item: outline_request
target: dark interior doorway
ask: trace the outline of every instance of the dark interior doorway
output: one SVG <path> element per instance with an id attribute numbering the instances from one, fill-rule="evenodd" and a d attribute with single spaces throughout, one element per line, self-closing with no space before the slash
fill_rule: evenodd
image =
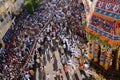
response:
<path id="1" fill-rule="evenodd" d="M 2 43 L 0 43 L 0 50 L 2 47 Z"/>
<path id="2" fill-rule="evenodd" d="M 118 52 L 118 50 L 116 49 L 112 51 L 113 56 L 112 54 L 113 59 L 111 68 L 114 70 L 116 69 L 116 63 Z"/>

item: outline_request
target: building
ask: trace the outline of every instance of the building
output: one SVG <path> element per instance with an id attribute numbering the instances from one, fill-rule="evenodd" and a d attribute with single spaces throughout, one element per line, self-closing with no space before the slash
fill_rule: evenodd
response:
<path id="1" fill-rule="evenodd" d="M 88 52 L 88 57 L 95 62 L 99 63 L 99 65 L 103 67 L 106 71 L 107 70 L 112 67 L 113 68 L 118 71 L 120 70 L 120 1 L 118 0 L 98 0 L 93 8 L 93 12 L 91 9 L 91 15 L 88 26 L 86 27 L 87 37 L 89 40 L 89 42 L 88 47 L 89 45 Z"/>
<path id="2" fill-rule="evenodd" d="M 1 43 L 3 47 L 4 45 L 4 43 L 3 38 L 5 34 L 8 30 L 12 24 L 12 21 L 7 9 L 6 8 L 4 3 L 3 0 L 1 0 L 0 3 L 0 45 Z"/>
<path id="3" fill-rule="evenodd" d="M 13 15 L 18 15 L 20 12 L 22 8 L 22 6 L 24 2 L 24 0 L 0 0 L 0 46 L 2 43 L 2 47 L 4 47 L 4 42 L 5 44 L 8 40 L 8 37 L 12 31 L 11 27 L 14 22 L 15 16 Z"/>

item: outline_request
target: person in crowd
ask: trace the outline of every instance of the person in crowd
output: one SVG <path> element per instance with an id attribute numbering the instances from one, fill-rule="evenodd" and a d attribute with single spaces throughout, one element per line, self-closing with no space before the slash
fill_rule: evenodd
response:
<path id="1" fill-rule="evenodd" d="M 47 59 L 50 64 L 50 57 L 51 57 L 49 52 L 48 54 L 47 52 Z"/>
<path id="2" fill-rule="evenodd" d="M 50 74 L 48 72 L 46 75 L 46 80 L 50 80 Z"/>
<path id="3" fill-rule="evenodd" d="M 57 80 L 60 80 L 60 77 L 59 70 L 57 70 L 56 73 Z"/>
<path id="4" fill-rule="evenodd" d="M 35 73 L 33 69 L 30 69 L 29 72 L 31 77 L 30 80 L 33 80 L 34 78 Z"/>
<path id="5" fill-rule="evenodd" d="M 53 71 L 57 71 L 58 69 L 58 65 L 56 57 L 54 57 L 53 69 Z"/>
<path id="6" fill-rule="evenodd" d="M 60 80 L 63 80 L 63 73 L 61 68 L 59 68 L 59 70 Z"/>
<path id="7" fill-rule="evenodd" d="M 88 78 L 84 70 L 81 69 L 80 71 L 81 77 L 82 75 L 83 80 L 87 80 Z"/>
<path id="8" fill-rule="evenodd" d="M 66 63 L 66 58 L 64 54 L 62 52 L 61 57 L 61 62 L 63 66 L 64 67 Z"/>
<path id="9" fill-rule="evenodd" d="M 16 25 L 14 26 L 13 27 L 13 32 L 10 37 L 10 40 L 6 41 L 9 43 L 5 45 L 5 49 L 2 51 L 1 52 L 3 55 L 3 59 L 0 60 L 0 64 L 3 66 L 0 66 L 2 70 L 1 69 L 1 73 L 5 74 L 5 77 L 10 78 L 14 78 L 13 76 L 19 75 L 20 70 L 17 70 L 17 68 L 21 68 L 20 69 L 26 64 L 29 72 L 30 73 L 26 72 L 21 73 L 21 76 L 23 76 L 28 79 L 33 79 L 34 73 L 33 69 L 30 68 L 31 63 L 35 65 L 36 63 L 36 68 L 40 68 L 43 60 L 44 67 L 47 63 L 48 64 L 46 61 L 46 55 L 48 61 L 53 64 L 53 71 L 57 72 L 59 76 L 60 76 L 58 80 L 63 80 L 62 71 L 60 68 L 58 71 L 58 62 L 54 53 L 58 50 L 58 47 L 61 49 L 59 50 L 61 62 L 63 65 L 64 69 L 67 79 L 68 80 L 70 80 L 68 72 L 68 69 L 67 60 L 69 60 L 69 56 L 72 57 L 72 51 L 73 51 L 77 50 L 72 46 L 77 46 L 77 44 L 79 44 L 78 36 L 79 36 L 78 32 L 77 32 L 80 27 L 82 24 L 82 19 L 82 18 L 86 17 L 84 15 L 84 12 L 82 15 L 80 11 L 84 10 L 84 6 L 81 2 L 80 6 L 75 0 L 75 2 L 71 0 L 69 1 L 59 0 L 53 1 L 55 0 L 50 0 L 50 2 L 48 1 L 44 4 L 41 5 L 36 8 L 33 14 L 27 14 L 27 12 L 25 10 L 15 21 Z M 33 45 L 34 45 L 36 39 L 38 39 L 36 47 L 35 46 L 36 50 L 35 54 L 31 53 Z M 45 71 L 43 67 L 43 71 L 41 68 L 40 71 L 42 74 L 43 80 L 45 80 Z M 31 56 L 34 55 L 34 61 L 26 61 L 28 60 L 26 59 L 31 60 L 29 56 Z M 80 31 L 82 37 L 85 35 L 84 31 Z M 52 59 L 50 55 L 50 54 L 50 50 L 52 53 Z M 79 18 L 81 21 L 81 22 L 79 22 Z M 52 18 L 52 20 L 48 20 Z M 76 35 L 77 37 L 77 38 L 75 37 Z M 49 80 L 51 78 L 47 79 Z M 25 20 L 20 20 L 23 19 Z M 49 22 L 48 24 L 46 23 Z M 61 47 L 58 46 L 60 45 Z M 23 70 L 24 72 L 24 67 Z M 45 30 L 44 28 L 45 26 Z M 72 39 L 73 37 L 73 41 Z"/>
<path id="10" fill-rule="evenodd" d="M 43 55 L 43 60 L 42 58 L 44 66 L 46 66 L 47 62 L 46 59 L 46 55 Z"/>
<path id="11" fill-rule="evenodd" d="M 27 72 L 26 71 L 25 78 L 28 80 L 30 80 L 31 77 L 29 73 Z"/>
<path id="12" fill-rule="evenodd" d="M 75 72 L 73 67 L 71 67 L 70 72 L 70 80 L 73 80 L 75 78 L 74 74 Z"/>
<path id="13" fill-rule="evenodd" d="M 54 80 L 57 80 L 57 74 L 55 70 L 53 76 L 54 76 Z"/>
<path id="14" fill-rule="evenodd" d="M 75 79 L 75 80 L 79 80 L 79 78 L 76 72 L 74 73 Z"/>
<path id="15" fill-rule="evenodd" d="M 41 64 L 40 63 L 40 58 L 39 53 L 36 53 L 37 56 L 36 61 L 36 68 L 40 68 Z"/>
<path id="16" fill-rule="evenodd" d="M 68 71 L 68 66 L 69 65 L 65 64 L 64 69 L 67 80 L 70 80 L 70 77 Z"/>

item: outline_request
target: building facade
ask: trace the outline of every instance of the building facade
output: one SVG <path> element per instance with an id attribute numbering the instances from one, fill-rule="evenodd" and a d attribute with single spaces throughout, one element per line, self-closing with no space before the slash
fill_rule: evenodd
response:
<path id="1" fill-rule="evenodd" d="M 24 0 L 0 0 L 0 46 L 2 43 L 2 47 L 4 47 L 4 43 L 8 40 L 7 37 L 11 34 L 12 30 L 11 28 L 12 24 L 16 24 L 14 23 L 15 17 L 15 15 L 19 15 L 20 12 L 22 8 L 22 6 L 24 2 Z"/>
<path id="2" fill-rule="evenodd" d="M 7 9 L 6 10 L 5 4 L 3 0 L 1 0 L 0 3 L 0 45 L 1 43 L 3 47 L 4 45 L 4 44 L 3 40 L 2 40 L 5 34 L 12 24 L 12 21 Z"/>

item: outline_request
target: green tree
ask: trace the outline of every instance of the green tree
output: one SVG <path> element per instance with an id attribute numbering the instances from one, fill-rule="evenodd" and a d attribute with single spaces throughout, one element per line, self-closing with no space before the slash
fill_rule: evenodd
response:
<path id="1" fill-rule="evenodd" d="M 82 20 L 82 25 L 85 29 L 87 25 L 87 22 L 84 18 L 84 20 Z"/>
<path id="2" fill-rule="evenodd" d="M 28 13 L 32 14 L 34 11 L 35 7 L 36 7 L 40 4 L 40 0 L 25 0 L 25 1 L 24 5 L 27 10 Z"/>
<path id="3" fill-rule="evenodd" d="M 35 2 L 35 6 L 38 6 L 40 4 L 40 0 L 36 0 Z"/>

